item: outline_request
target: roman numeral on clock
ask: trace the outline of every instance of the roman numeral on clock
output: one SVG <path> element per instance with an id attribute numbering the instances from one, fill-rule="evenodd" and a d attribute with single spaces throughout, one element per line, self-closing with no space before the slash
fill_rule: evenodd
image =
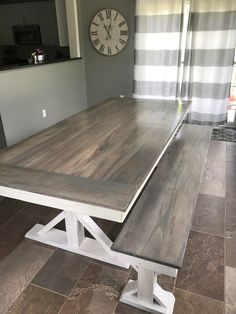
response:
<path id="1" fill-rule="evenodd" d="M 93 43 L 96 48 L 98 46 L 100 42 L 98 38 L 94 40 L 93 39 Z"/>
<path id="2" fill-rule="evenodd" d="M 125 18 L 122 14 L 115 10 L 108 7 L 97 12 L 90 24 L 89 34 L 91 43 L 99 53 L 107 56 L 111 56 L 115 55 L 119 53 L 124 49 L 128 42 L 129 34 L 129 28 Z"/>
<path id="3" fill-rule="evenodd" d="M 93 36 L 97 36 L 98 35 L 98 31 L 91 31 L 90 35 L 91 34 Z"/>
<path id="4" fill-rule="evenodd" d="M 126 21 L 124 19 L 120 24 L 119 22 L 119 27 L 121 27 L 126 24 Z"/>
<path id="5" fill-rule="evenodd" d="M 127 42 L 122 39 L 119 39 L 119 42 L 123 45 L 127 44 L 125 43 Z"/>
<path id="6" fill-rule="evenodd" d="M 110 46 L 108 46 L 108 55 L 111 55 L 112 53 L 112 51 Z"/>
<path id="7" fill-rule="evenodd" d="M 103 53 L 105 48 L 105 47 L 102 43 L 99 49 L 99 51 Z"/>
<path id="8" fill-rule="evenodd" d="M 106 10 L 106 15 L 107 19 L 111 19 L 111 10 L 109 9 Z"/>
<path id="9" fill-rule="evenodd" d="M 128 31 L 126 30 L 122 30 L 124 31 L 120 31 L 120 35 L 123 36 L 127 36 L 128 35 Z"/>
<path id="10" fill-rule="evenodd" d="M 103 20 L 104 22 L 104 18 L 101 12 L 98 14 L 98 16 L 102 22 Z"/>

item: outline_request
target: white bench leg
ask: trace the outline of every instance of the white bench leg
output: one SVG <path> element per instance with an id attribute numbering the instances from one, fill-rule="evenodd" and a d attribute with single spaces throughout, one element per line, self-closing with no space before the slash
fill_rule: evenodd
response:
<path id="1" fill-rule="evenodd" d="M 125 268 L 129 268 L 129 264 L 123 261 L 119 258 L 119 254 L 111 250 L 112 242 L 101 229 L 92 219 L 91 217 L 84 215 L 79 215 L 74 212 L 66 211 L 62 211 L 58 216 L 53 219 L 45 226 L 38 224 L 33 227 L 25 236 L 27 238 L 50 245 L 56 247 L 105 262 Z M 65 218 L 66 232 L 55 228 L 56 225 Z M 84 228 L 86 228 L 95 239 L 93 239 L 84 236 Z"/>
<path id="2" fill-rule="evenodd" d="M 172 314 L 174 306 L 175 300 L 174 295 L 170 292 L 164 290 L 158 285 L 157 280 L 157 274 L 153 271 L 138 267 L 138 280 L 134 281 L 130 280 L 127 284 L 121 296 L 120 301 L 127 304 L 154 314 L 160 313 L 167 314 Z"/>

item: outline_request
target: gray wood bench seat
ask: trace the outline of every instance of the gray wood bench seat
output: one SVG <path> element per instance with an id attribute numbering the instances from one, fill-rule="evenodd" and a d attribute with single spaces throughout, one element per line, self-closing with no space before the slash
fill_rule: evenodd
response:
<path id="1" fill-rule="evenodd" d="M 134 282 L 129 283 L 121 298 L 121 301 L 143 309 L 151 311 L 151 313 L 172 313 L 174 301 L 174 297 L 170 295 L 167 297 L 167 292 L 162 291 L 163 297 L 159 293 L 159 297 L 155 294 L 156 284 L 154 279 L 156 273 L 160 272 L 168 274 L 168 270 L 172 268 L 176 270 L 181 267 L 190 230 L 193 215 L 195 208 L 205 161 L 208 149 L 212 128 L 207 126 L 187 125 L 183 125 L 176 137 L 167 150 L 155 171 L 144 189 L 125 222 L 121 231 L 113 244 L 112 249 L 127 256 L 127 261 L 138 270 L 138 281 L 135 286 Z M 147 261 L 151 261 L 150 265 L 157 264 L 161 267 L 154 270 L 148 265 Z M 163 299 L 167 298 L 168 304 L 164 304 Z M 153 299 L 157 300 L 160 305 L 153 303 Z M 142 260 L 147 262 L 142 265 Z M 152 273 L 150 276 L 150 269 Z"/>

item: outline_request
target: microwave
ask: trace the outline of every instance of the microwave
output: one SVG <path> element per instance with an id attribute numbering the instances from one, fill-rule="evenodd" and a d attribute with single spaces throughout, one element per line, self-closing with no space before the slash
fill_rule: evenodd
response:
<path id="1" fill-rule="evenodd" d="M 28 45 L 41 44 L 41 37 L 40 26 L 38 25 L 14 25 L 13 28 L 13 32 L 14 36 L 15 44 L 20 45 Z"/>

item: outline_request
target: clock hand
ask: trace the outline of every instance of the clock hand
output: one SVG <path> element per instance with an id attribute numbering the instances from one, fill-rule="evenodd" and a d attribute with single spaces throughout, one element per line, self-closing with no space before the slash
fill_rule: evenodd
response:
<path id="1" fill-rule="evenodd" d="M 108 28 L 110 38 L 111 40 L 111 33 L 110 35 L 112 23 L 111 20 Z"/>
<path id="2" fill-rule="evenodd" d="M 105 29 L 107 33 L 106 41 L 107 40 L 110 38 L 111 39 L 110 31 L 108 27 L 103 23 Z"/>
<path id="3" fill-rule="evenodd" d="M 110 38 L 111 40 L 110 29 L 108 26 L 107 31 L 107 39 L 109 39 Z"/>

